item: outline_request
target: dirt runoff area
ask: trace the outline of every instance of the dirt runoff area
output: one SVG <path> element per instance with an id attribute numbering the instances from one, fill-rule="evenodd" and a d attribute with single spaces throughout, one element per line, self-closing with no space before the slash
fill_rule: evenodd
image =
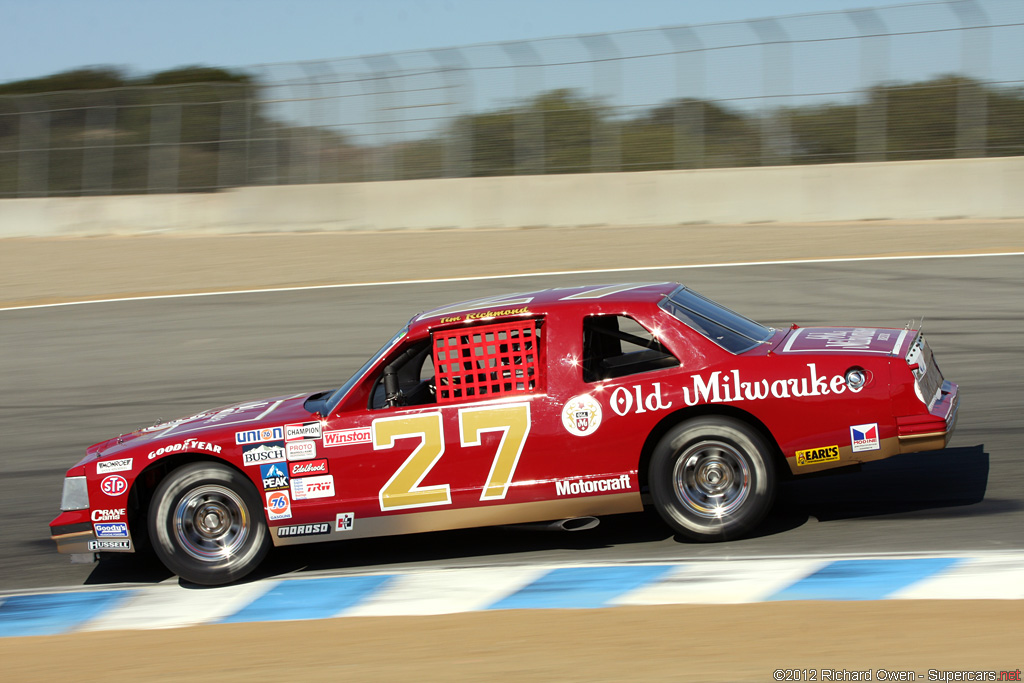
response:
<path id="1" fill-rule="evenodd" d="M 300 622 L 214 625 L 157 631 L 111 632 L 0 639 L 3 681 L 67 680 L 228 681 L 274 680 L 541 681 L 999 680 L 956 672 L 1011 672 L 1009 681 L 1024 668 L 1024 608 L 1020 601 L 890 601 L 837 603 L 802 602 L 735 605 L 492 612 L 401 618 L 355 618 Z M 1024 220 L 794 225 L 670 226 L 659 228 L 598 228 L 208 236 L 194 235 L 0 240 L 0 307 L 165 294 L 556 271 L 737 262 L 933 254 L 1024 252 Z"/>
<path id="2" fill-rule="evenodd" d="M 46 680 L 85 681 L 393 681 L 428 682 L 481 681 L 663 681 L 997 680 L 1000 672 L 1019 672 L 1024 665 L 1022 609 L 1018 601 L 890 601 L 838 603 L 806 602 L 739 605 L 635 607 L 589 610 L 508 611 L 397 618 L 346 618 L 312 621 L 214 625 L 157 631 L 112 631 L 59 636 L 0 639 L 5 682 Z"/>

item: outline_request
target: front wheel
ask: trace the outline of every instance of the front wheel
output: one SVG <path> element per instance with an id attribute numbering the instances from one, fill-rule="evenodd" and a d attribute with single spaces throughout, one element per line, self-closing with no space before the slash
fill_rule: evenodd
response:
<path id="1" fill-rule="evenodd" d="M 775 476 L 771 452 L 763 437 L 747 424 L 730 418 L 711 416 L 689 420 L 673 427 L 660 441 L 653 452 L 649 468 L 649 486 L 659 514 L 679 534 L 698 541 L 718 541 L 736 538 L 750 531 L 764 518 L 771 506 L 775 490 Z"/>
<path id="2" fill-rule="evenodd" d="M 269 550 L 270 539 L 259 496 L 251 482 L 234 470 L 222 465 L 210 463 L 193 463 L 174 470 L 165 477 L 156 489 L 149 508 L 149 531 L 154 551 L 166 567 L 182 578 L 198 584 L 217 585 L 237 580 L 255 569 Z"/>

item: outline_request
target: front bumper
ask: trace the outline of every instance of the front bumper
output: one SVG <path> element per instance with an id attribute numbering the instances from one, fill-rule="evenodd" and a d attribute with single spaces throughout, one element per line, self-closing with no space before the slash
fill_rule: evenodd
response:
<path id="1" fill-rule="evenodd" d="M 90 510 L 65 511 L 50 523 L 51 538 L 56 542 L 58 552 L 63 554 L 80 555 L 99 552 L 135 552 L 129 529 L 127 537 L 97 537 L 93 524 L 89 520 Z"/>
<path id="2" fill-rule="evenodd" d="M 943 381 L 940 398 L 933 406 L 928 414 L 902 417 L 897 417 L 898 436 L 900 453 L 908 453 L 942 449 L 948 444 L 956 426 L 960 401 L 958 385 L 948 381 Z"/>

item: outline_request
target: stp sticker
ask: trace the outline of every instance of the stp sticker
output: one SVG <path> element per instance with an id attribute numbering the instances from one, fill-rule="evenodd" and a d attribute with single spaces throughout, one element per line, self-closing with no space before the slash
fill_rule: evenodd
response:
<path id="1" fill-rule="evenodd" d="M 855 425 L 850 427 L 852 450 L 854 452 L 868 451 L 880 449 L 880 443 L 878 433 L 878 427 L 877 423 L 871 423 L 869 424 Z"/>
<path id="2" fill-rule="evenodd" d="M 290 499 L 287 491 L 273 491 L 265 493 L 267 504 L 268 517 L 270 520 L 287 519 L 291 519 Z"/>
<path id="3" fill-rule="evenodd" d="M 346 513 L 339 513 L 336 517 L 336 521 L 335 530 L 339 532 L 352 530 L 354 523 L 354 513 L 348 512 Z"/>
<path id="4" fill-rule="evenodd" d="M 100 487 L 102 492 L 109 496 L 120 496 L 127 492 L 128 488 L 128 484 L 125 478 L 119 475 L 110 475 L 101 480 Z"/>
<path id="5" fill-rule="evenodd" d="M 591 395 L 581 395 L 568 400 L 562 412 L 562 422 L 567 431 L 576 436 L 583 436 L 591 434 L 597 430 L 602 420 L 602 407 Z"/>

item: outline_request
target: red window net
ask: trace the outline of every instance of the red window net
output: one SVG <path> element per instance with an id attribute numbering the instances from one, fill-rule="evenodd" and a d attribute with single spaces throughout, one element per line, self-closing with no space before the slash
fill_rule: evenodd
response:
<path id="1" fill-rule="evenodd" d="M 433 332 L 433 345 L 437 402 L 442 403 L 465 399 L 497 397 L 512 394 L 530 393 L 537 389 L 539 376 L 538 340 L 539 332 L 535 320 L 520 320 L 467 328 Z"/>

